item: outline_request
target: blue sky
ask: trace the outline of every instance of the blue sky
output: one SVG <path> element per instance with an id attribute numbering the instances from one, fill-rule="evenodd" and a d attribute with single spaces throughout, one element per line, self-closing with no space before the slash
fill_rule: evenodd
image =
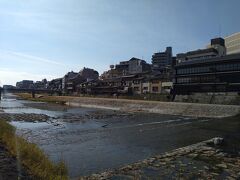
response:
<path id="1" fill-rule="evenodd" d="M 239 14 L 240 0 L 197 0 L 199 1 L 188 0 L 80 0 L 0 0 L 0 85 L 5 84 L 13 84 L 17 81 L 24 79 L 40 80 L 45 77 L 49 79 L 61 77 L 67 72 L 72 70 L 78 71 L 84 67 L 89 67 L 97 70 L 101 73 L 108 68 L 110 64 L 115 64 L 122 60 L 127 60 L 134 56 L 135 57 L 144 58 L 147 62 L 151 63 L 151 55 L 155 52 L 165 50 L 165 46 L 172 46 L 174 54 L 205 47 L 209 40 L 220 35 L 225 36 L 240 31 Z"/>

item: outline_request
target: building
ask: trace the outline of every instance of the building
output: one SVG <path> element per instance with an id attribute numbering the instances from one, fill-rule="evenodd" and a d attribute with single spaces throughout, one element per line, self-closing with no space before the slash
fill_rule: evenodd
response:
<path id="1" fill-rule="evenodd" d="M 3 85 L 3 89 L 7 90 L 8 89 L 16 89 L 16 87 L 12 85 Z"/>
<path id="2" fill-rule="evenodd" d="M 72 72 L 68 72 L 62 79 L 62 92 L 64 93 L 68 93 L 68 90 L 72 90 L 71 89 L 71 82 L 69 85 L 69 79 L 71 79 L 77 76 L 78 74 L 78 73 L 71 71 Z M 69 88 L 70 85 L 70 89 Z"/>
<path id="3" fill-rule="evenodd" d="M 78 85 L 84 82 L 92 81 L 93 80 L 97 80 L 99 78 L 99 74 L 96 70 L 84 67 L 83 69 L 78 72 L 80 73 L 70 72 L 64 76 L 64 89 L 63 87 L 64 93 L 70 94 L 77 93 L 78 91 Z"/>
<path id="4" fill-rule="evenodd" d="M 196 92 L 240 92 L 240 54 L 233 54 L 229 55 L 223 56 L 208 57 L 196 60 L 190 60 L 179 63 L 175 66 L 175 70 L 174 89 L 175 94 L 190 94 Z"/>
<path id="5" fill-rule="evenodd" d="M 115 69 L 111 69 L 109 70 L 102 73 L 104 74 L 101 74 L 100 79 L 103 80 L 115 78 L 123 76 L 123 73 L 122 72 Z"/>
<path id="6" fill-rule="evenodd" d="M 198 60 L 205 59 L 215 57 L 219 57 L 224 56 L 226 55 L 226 51 L 225 42 L 223 38 L 216 38 L 211 40 L 211 45 L 207 46 L 209 47 L 205 49 L 194 50 L 196 51 L 190 51 L 186 53 L 183 53 L 177 54 L 176 58 L 177 64 L 186 61 Z"/>
<path id="7" fill-rule="evenodd" d="M 126 61 L 121 61 L 119 64 L 115 65 L 115 69 L 117 72 L 121 72 L 118 74 L 122 74 L 122 76 L 132 74 L 134 74 L 146 72 L 151 70 L 151 65 L 147 63 L 145 62 L 147 61 L 134 57 L 133 56 L 130 60 Z"/>
<path id="8" fill-rule="evenodd" d="M 47 81 L 48 80 L 44 79 L 41 81 L 36 81 L 34 84 L 34 88 L 37 89 L 46 89 L 47 87 Z"/>
<path id="9" fill-rule="evenodd" d="M 231 54 L 240 53 L 240 32 L 236 33 L 235 33 L 224 38 L 225 39 L 225 43 L 227 50 L 227 54 Z"/>
<path id="10" fill-rule="evenodd" d="M 34 82 L 31 80 L 24 80 L 16 83 L 16 88 L 23 89 L 30 89 L 34 88 Z"/>
<path id="11" fill-rule="evenodd" d="M 131 75 L 141 73 L 150 72 L 151 70 L 151 65 L 149 64 L 144 60 L 133 57 L 133 58 L 129 59 L 131 60 L 126 61 L 122 61 L 118 64 L 114 65 L 116 66 L 111 65 L 110 67 L 111 69 L 107 71 L 106 71 L 101 75 L 100 79 L 104 80 L 106 79 L 117 78 L 119 77 Z"/>
<path id="12" fill-rule="evenodd" d="M 144 60 L 133 57 L 133 59 L 132 57 L 129 61 L 128 73 L 131 74 L 143 73 L 146 72 L 151 71 L 151 65 L 147 63 Z"/>
<path id="13" fill-rule="evenodd" d="M 172 63 L 172 47 L 167 47 L 165 51 L 166 52 L 162 52 L 154 53 L 152 56 L 152 70 L 155 71 L 160 71 L 160 72 L 164 71 L 164 69 L 171 67 Z"/>
<path id="14" fill-rule="evenodd" d="M 117 73 L 121 75 L 127 75 L 129 71 L 129 61 L 121 61 L 119 64 L 115 65 L 116 74 Z"/>
<path id="15" fill-rule="evenodd" d="M 117 78 L 128 74 L 129 68 L 129 61 L 121 61 L 120 63 L 115 65 L 114 67 L 114 65 L 110 65 L 110 70 L 103 72 L 103 74 L 101 74 L 100 79 L 103 80 L 115 78 Z"/>
<path id="16" fill-rule="evenodd" d="M 87 81 L 91 80 L 95 80 L 99 78 L 99 74 L 96 70 L 88 68 L 86 68 L 84 67 L 81 71 L 80 69 L 79 76 L 80 76 L 84 79 L 88 80 Z"/>
<path id="17" fill-rule="evenodd" d="M 47 85 L 47 89 L 49 90 L 58 91 L 62 91 L 62 78 L 56 78 L 58 79 L 54 79 L 48 82 Z"/>

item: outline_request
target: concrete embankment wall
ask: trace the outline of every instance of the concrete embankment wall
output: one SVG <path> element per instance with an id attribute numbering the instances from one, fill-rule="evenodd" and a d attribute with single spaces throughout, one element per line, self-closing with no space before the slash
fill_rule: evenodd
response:
<path id="1" fill-rule="evenodd" d="M 137 111 L 157 113 L 161 114 L 180 115 L 184 116 L 205 117 L 226 117 L 235 115 L 240 112 L 240 106 L 234 105 L 227 105 L 205 104 L 191 103 L 169 102 L 146 101 L 138 100 L 130 100 L 116 99 L 98 98 L 94 98 L 78 97 L 76 98 L 66 98 L 67 105 L 79 107 L 87 107 L 98 108 L 118 110 L 132 112 Z"/>
<path id="2" fill-rule="evenodd" d="M 175 102 L 188 102 L 193 103 L 216 104 L 240 105 L 240 97 L 239 93 L 229 92 L 225 92 L 223 93 L 194 93 L 190 95 L 177 95 L 175 99 Z"/>

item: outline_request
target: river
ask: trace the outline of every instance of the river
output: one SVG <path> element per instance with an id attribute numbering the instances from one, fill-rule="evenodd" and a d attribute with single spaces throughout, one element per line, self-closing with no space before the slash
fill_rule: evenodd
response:
<path id="1" fill-rule="evenodd" d="M 62 105 L 39 102 L 34 102 L 23 100 L 18 100 L 15 95 L 6 94 L 0 102 L 0 107 L 5 113 L 9 113 L 13 117 L 11 122 L 17 129 L 17 133 L 29 141 L 37 144 L 49 157 L 52 161 L 57 162 L 63 159 L 66 164 L 71 178 L 74 179 L 80 176 L 101 172 L 108 169 L 117 168 L 127 164 L 142 160 L 151 156 L 181 147 L 209 139 L 216 136 L 222 135 L 221 131 L 209 127 L 214 127 L 220 120 L 214 119 L 182 117 L 169 115 L 165 115 L 145 113 L 129 113 L 103 109 L 83 108 L 74 108 Z M 48 117 L 42 121 L 41 117 Z"/>

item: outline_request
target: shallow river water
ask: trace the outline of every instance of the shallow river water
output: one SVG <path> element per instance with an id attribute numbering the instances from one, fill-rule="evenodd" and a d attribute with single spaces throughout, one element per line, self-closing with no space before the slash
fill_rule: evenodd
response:
<path id="1" fill-rule="evenodd" d="M 108 169 L 117 168 L 127 164 L 142 160 L 157 154 L 185 146 L 220 135 L 221 133 L 213 129 L 205 127 L 218 120 L 198 118 L 180 117 L 176 116 L 144 113 L 127 113 L 110 110 L 106 110 L 86 108 L 72 108 L 66 106 L 21 100 L 17 100 L 15 96 L 6 94 L 2 101 L 0 101 L 0 108 L 6 113 L 23 115 L 29 119 L 26 121 L 20 120 L 15 115 L 11 122 L 17 129 L 17 133 L 25 138 L 29 141 L 35 143 L 56 163 L 60 160 L 64 160 L 68 168 L 70 177 L 73 179 L 81 176 L 104 171 Z M 36 115 L 47 115 L 48 119 L 43 121 L 34 119 L 32 114 Z"/>

